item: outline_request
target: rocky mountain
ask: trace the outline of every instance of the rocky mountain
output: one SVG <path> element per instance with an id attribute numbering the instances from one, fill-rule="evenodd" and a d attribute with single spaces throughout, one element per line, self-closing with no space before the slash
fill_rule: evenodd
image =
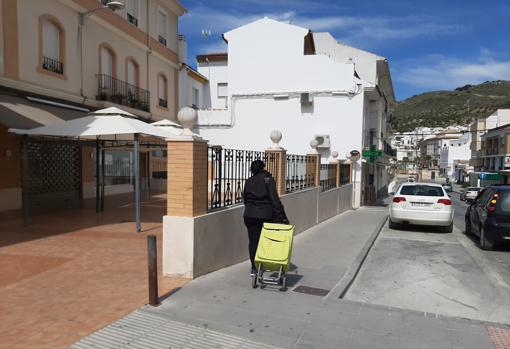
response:
<path id="1" fill-rule="evenodd" d="M 459 87 L 452 91 L 436 91 L 428 92 L 413 96 L 398 103 L 397 107 L 393 113 L 392 124 L 395 131 L 402 132 L 410 131 L 418 127 L 444 127 L 456 124 L 460 125 L 469 123 L 475 118 L 488 116 L 497 109 L 506 108 L 510 108 L 510 81 L 499 80 L 497 81 L 488 81 L 478 85 L 467 85 Z"/>

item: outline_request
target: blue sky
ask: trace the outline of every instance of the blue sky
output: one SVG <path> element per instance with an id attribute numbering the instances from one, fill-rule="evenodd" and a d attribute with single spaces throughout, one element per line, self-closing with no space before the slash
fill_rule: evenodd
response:
<path id="1" fill-rule="evenodd" d="M 450 89 L 467 84 L 474 84 L 489 80 L 510 80 L 510 0 L 362 0 L 338 1 L 316 0 L 222 0 L 206 1 L 182 0 L 183 5 L 189 10 L 180 20 L 180 32 L 186 35 L 189 48 L 189 63 L 194 66 L 196 53 L 226 52 L 226 47 L 221 38 L 222 33 L 264 16 L 285 21 L 308 28 L 316 32 L 328 31 L 339 41 L 385 56 L 389 60 L 396 96 L 400 100 L 425 91 Z M 205 39 L 201 34 L 202 29 L 211 30 L 211 36 Z"/>

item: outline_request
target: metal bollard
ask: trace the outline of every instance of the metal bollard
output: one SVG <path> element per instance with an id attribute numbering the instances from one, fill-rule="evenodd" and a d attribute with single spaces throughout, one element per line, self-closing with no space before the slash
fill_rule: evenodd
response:
<path id="1" fill-rule="evenodd" d="M 155 306 L 159 305 L 158 294 L 158 286 L 157 263 L 157 251 L 156 236 L 152 235 L 147 236 L 148 260 L 148 275 L 149 303 L 151 306 Z"/>

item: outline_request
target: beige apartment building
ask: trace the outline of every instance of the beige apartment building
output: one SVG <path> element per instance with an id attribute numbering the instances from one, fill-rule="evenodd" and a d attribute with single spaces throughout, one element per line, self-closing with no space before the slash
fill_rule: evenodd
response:
<path id="1" fill-rule="evenodd" d="M 27 129 L 51 124 L 84 116 L 87 112 L 111 106 L 116 106 L 148 122 L 164 119 L 175 120 L 179 105 L 178 18 L 187 11 L 177 0 L 121 0 L 125 8 L 115 11 L 105 7 L 107 0 L 0 0 L 0 169 L 0 211 L 20 209 L 22 199 L 21 140 L 8 132 L 9 128 Z M 58 199 L 65 193 L 73 192 L 72 198 L 84 199 L 93 196 L 93 148 L 68 144 L 34 142 L 31 146 L 28 160 L 40 172 L 31 174 L 30 180 L 44 179 L 46 184 L 38 186 L 39 205 L 44 207 L 46 198 Z M 108 151 L 105 158 L 108 184 L 107 195 L 132 191 L 132 155 L 127 151 Z M 149 177 L 151 153 L 141 156 L 142 176 Z M 67 173 L 78 180 L 66 181 L 56 174 Z M 59 178 L 59 183 L 46 183 L 53 178 Z M 57 159 L 68 159 L 67 165 Z"/>

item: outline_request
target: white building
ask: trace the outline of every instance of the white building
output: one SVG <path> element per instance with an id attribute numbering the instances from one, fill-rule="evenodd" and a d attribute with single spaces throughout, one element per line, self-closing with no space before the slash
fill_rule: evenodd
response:
<path id="1" fill-rule="evenodd" d="M 450 177 L 454 176 L 455 172 L 455 162 L 464 161 L 468 161 L 471 157 L 471 151 L 470 147 L 471 143 L 471 133 L 465 132 L 460 138 L 456 139 L 447 140 L 443 140 L 442 145 L 440 152 L 440 156 L 439 165 L 441 174 Z"/>
<path id="2" fill-rule="evenodd" d="M 386 141 L 391 108 L 396 104 L 387 60 L 383 57 L 339 43 L 328 33 L 313 34 L 307 29 L 265 18 L 225 33 L 224 38 L 228 43 L 228 54 L 198 55 L 198 72 L 209 80 L 206 110 L 199 110 L 199 123 L 196 132 L 212 143 L 222 145 L 228 148 L 263 150 L 270 144 L 268 136 L 272 130 L 280 130 L 283 134 L 282 144 L 290 154 L 305 154 L 310 150 L 309 143 L 314 138 L 320 142 L 318 149 L 324 160 L 330 157 L 331 151 L 338 151 L 341 157 L 352 150 L 361 150 L 372 145 L 389 153 L 389 145 Z M 386 155 L 373 165 L 364 162 L 356 167 L 355 181 L 360 182 L 362 190 L 356 190 L 358 203 L 362 196 L 366 199 L 374 199 L 378 192 L 383 191 L 388 182 L 387 173 L 388 156 Z"/>

